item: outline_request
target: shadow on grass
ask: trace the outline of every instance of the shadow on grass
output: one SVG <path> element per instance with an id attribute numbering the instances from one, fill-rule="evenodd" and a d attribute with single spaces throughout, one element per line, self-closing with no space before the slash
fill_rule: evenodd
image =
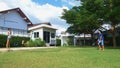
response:
<path id="1" fill-rule="evenodd" d="M 82 46 L 63 46 L 63 48 L 97 48 L 99 46 L 89 46 L 86 45 Z M 120 46 L 118 46 L 115 48 L 112 46 L 105 46 L 105 49 L 120 49 Z"/>
<path id="2" fill-rule="evenodd" d="M 104 47 L 107 49 L 120 49 L 120 46 L 115 47 L 111 46 Z"/>

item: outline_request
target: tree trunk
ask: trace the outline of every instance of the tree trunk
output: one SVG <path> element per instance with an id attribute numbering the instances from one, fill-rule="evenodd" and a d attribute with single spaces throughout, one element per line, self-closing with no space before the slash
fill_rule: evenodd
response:
<path id="1" fill-rule="evenodd" d="M 113 43 L 113 47 L 116 48 L 116 37 L 115 26 L 113 18 L 111 16 L 110 20 L 112 24 L 112 35 Z M 110 11 L 112 14 L 112 6 L 113 8 L 112 0 L 110 0 Z"/>
<path id="2" fill-rule="evenodd" d="M 85 45 L 85 32 L 84 34 L 84 47 Z"/>
<path id="3" fill-rule="evenodd" d="M 116 48 L 116 34 L 115 29 L 115 25 L 112 25 L 112 37 L 113 43 L 113 47 Z"/>

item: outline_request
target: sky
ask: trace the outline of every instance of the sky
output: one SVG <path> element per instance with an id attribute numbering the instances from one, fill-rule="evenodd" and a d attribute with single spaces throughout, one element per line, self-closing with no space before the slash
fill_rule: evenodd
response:
<path id="1" fill-rule="evenodd" d="M 80 4 L 80 2 L 79 1 L 71 0 L 0 0 L 0 11 L 6 10 L 8 9 L 17 8 L 19 7 L 25 14 L 30 20 L 33 24 L 38 23 L 50 22 L 52 25 L 54 27 L 58 29 L 57 32 L 59 34 L 64 31 L 66 31 L 66 30 L 69 26 L 70 25 L 66 23 L 66 21 L 60 18 L 62 16 L 63 10 L 63 9 L 67 9 L 68 10 L 74 6 L 79 6 Z"/>

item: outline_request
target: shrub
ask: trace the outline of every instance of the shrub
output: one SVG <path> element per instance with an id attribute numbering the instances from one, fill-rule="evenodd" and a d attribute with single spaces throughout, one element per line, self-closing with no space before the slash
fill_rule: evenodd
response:
<path id="1" fill-rule="evenodd" d="M 10 43 L 11 48 L 12 47 L 17 47 L 15 46 L 19 47 L 17 46 L 22 46 L 22 40 L 26 41 L 25 42 L 29 40 L 31 38 L 27 37 L 22 37 L 16 36 L 12 36 Z M 0 34 L 0 47 L 5 47 L 6 46 L 7 36 L 8 35 L 4 35 Z"/>
<path id="2" fill-rule="evenodd" d="M 45 42 L 43 41 L 39 38 L 38 38 L 34 40 L 32 40 L 32 39 L 25 43 L 25 46 L 28 47 L 28 46 L 31 47 L 36 47 L 41 46 L 45 46 Z"/>
<path id="3" fill-rule="evenodd" d="M 25 43 L 24 44 L 25 47 L 29 47 L 29 41 L 28 41 Z"/>
<path id="4" fill-rule="evenodd" d="M 38 38 L 34 40 L 34 42 L 36 46 L 40 46 L 41 44 L 41 40 L 42 39 Z"/>
<path id="5" fill-rule="evenodd" d="M 56 46 L 61 46 L 61 39 L 56 39 Z"/>
<path id="6" fill-rule="evenodd" d="M 34 41 L 34 42 L 36 45 L 37 46 L 45 46 L 45 42 L 40 39 L 41 38 L 36 38 Z"/>
<path id="7" fill-rule="evenodd" d="M 36 43 L 32 40 L 29 40 L 29 46 L 32 47 L 37 47 Z"/>
<path id="8" fill-rule="evenodd" d="M 45 46 L 45 41 L 41 41 L 41 45 L 39 46 Z"/>
<path id="9" fill-rule="evenodd" d="M 73 45 L 73 40 L 72 39 L 68 39 L 67 41 L 68 45 Z"/>
<path id="10" fill-rule="evenodd" d="M 5 47 L 6 46 L 7 36 L 8 35 L 1 35 L 0 33 L 0 47 Z"/>
<path id="11" fill-rule="evenodd" d="M 109 46 L 113 46 L 113 41 L 112 37 L 109 37 L 105 38 L 105 41 L 109 41 L 110 42 L 105 45 Z M 120 46 L 120 41 L 119 43 L 120 39 L 120 36 L 117 36 L 116 38 L 116 42 L 117 46 Z"/>

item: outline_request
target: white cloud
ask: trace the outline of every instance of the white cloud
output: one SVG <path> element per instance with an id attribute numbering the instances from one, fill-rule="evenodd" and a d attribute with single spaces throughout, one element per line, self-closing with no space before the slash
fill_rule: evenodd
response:
<path id="1" fill-rule="evenodd" d="M 79 6 L 80 5 L 80 1 L 69 1 L 69 4 L 72 6 Z"/>
<path id="2" fill-rule="evenodd" d="M 64 27 L 64 28 L 59 25 L 54 25 L 52 26 L 58 29 L 56 32 L 58 34 L 62 34 L 60 33 L 66 31 L 67 28 Z"/>
<path id="3" fill-rule="evenodd" d="M 33 0 L 0 0 L 0 5 L 3 5 L 1 6 L 0 7 L 0 11 L 4 10 L 9 8 L 9 9 L 13 8 L 20 7 L 23 11 L 30 19 L 30 21 L 31 19 L 33 23 L 48 22 L 50 22 L 55 25 L 54 26 L 56 25 L 56 27 L 60 26 L 59 27 L 60 32 L 62 29 L 63 31 L 67 28 L 64 27 L 68 27 L 65 22 L 65 20 L 64 22 L 61 18 L 60 20 L 60 17 L 62 14 L 64 8 L 68 9 L 68 7 L 56 7 L 52 5 L 48 4 L 41 5 L 32 1 Z M 59 20 L 59 24 L 58 22 Z"/>
<path id="4" fill-rule="evenodd" d="M 63 5 L 68 5 L 73 6 L 77 6 L 81 5 L 81 2 L 80 1 L 72 0 L 62 0 Z"/>
<path id="5" fill-rule="evenodd" d="M 5 3 L 1 2 L 0 3 L 1 7 L 0 5 L 0 10 L 2 10 L 9 9 L 9 8 Z"/>

